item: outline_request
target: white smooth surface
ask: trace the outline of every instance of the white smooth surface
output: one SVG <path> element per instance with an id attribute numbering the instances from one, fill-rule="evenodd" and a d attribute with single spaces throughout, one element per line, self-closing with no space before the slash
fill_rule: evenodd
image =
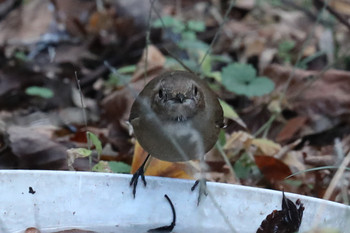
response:
<path id="1" fill-rule="evenodd" d="M 29 227 L 37 227 L 43 232 L 52 232 L 64 229 L 70 229 L 74 228 L 95 230 L 99 232 L 145 232 L 149 229 L 171 224 L 172 218 L 171 209 L 163 194 L 168 195 L 174 204 L 177 216 L 174 232 L 232 232 L 228 223 L 239 233 L 251 233 L 255 232 L 267 215 L 276 209 L 281 210 L 282 192 L 236 185 L 214 183 L 208 182 L 209 196 L 203 198 L 201 203 L 197 207 L 197 199 L 198 191 L 190 192 L 194 181 L 146 176 L 147 186 L 145 188 L 140 180 L 137 189 L 136 198 L 132 198 L 132 189 L 128 186 L 132 175 L 82 172 L 52 171 L 0 170 L 0 231 L 5 233 L 22 232 Z M 331 227 L 346 233 L 350 227 L 350 207 L 341 204 L 289 193 L 285 196 L 294 202 L 299 198 L 305 207 L 304 215 L 300 232 L 309 230 L 316 224 L 321 227 Z M 33 188 L 35 194 L 29 194 L 29 187 Z M 213 203 L 214 198 L 217 204 L 218 208 Z"/>

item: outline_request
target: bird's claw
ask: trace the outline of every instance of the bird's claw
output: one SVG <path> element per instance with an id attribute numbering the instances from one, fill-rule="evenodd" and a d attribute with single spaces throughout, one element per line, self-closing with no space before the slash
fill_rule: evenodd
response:
<path id="1" fill-rule="evenodd" d="M 141 176 L 141 180 L 142 180 L 145 187 L 147 184 L 146 180 L 145 179 L 144 172 L 144 168 L 142 165 L 133 175 L 133 176 L 130 182 L 130 186 L 133 186 L 133 196 L 135 199 L 136 193 L 136 189 L 138 182 L 139 177 Z"/>
<path id="2" fill-rule="evenodd" d="M 206 179 L 198 179 L 200 180 L 196 180 L 194 184 L 191 188 L 191 191 L 194 191 L 198 185 L 199 183 L 199 190 L 198 195 L 197 206 L 198 206 L 200 202 L 203 195 L 207 196 L 208 194 L 207 186 L 206 183 Z"/>

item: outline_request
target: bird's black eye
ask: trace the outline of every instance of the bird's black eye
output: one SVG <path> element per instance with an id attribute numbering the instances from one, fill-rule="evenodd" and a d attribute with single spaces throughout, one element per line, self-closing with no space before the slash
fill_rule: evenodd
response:
<path id="1" fill-rule="evenodd" d="M 193 92 L 196 97 L 198 93 L 198 89 L 195 85 L 193 88 Z"/>
<path id="2" fill-rule="evenodd" d="M 164 94 L 163 95 L 163 90 L 161 88 L 158 93 L 159 98 L 163 98 Z"/>

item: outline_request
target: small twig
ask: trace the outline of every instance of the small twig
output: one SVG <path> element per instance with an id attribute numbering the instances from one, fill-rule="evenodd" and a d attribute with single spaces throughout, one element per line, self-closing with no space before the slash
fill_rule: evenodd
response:
<path id="1" fill-rule="evenodd" d="M 350 152 L 348 152 L 348 153 L 340 165 L 329 185 L 323 197 L 323 199 L 329 200 L 336 187 L 344 173 L 344 171 L 348 168 L 346 167 L 350 162 Z M 324 211 L 325 205 L 325 203 L 318 208 L 318 209 L 316 213 L 316 216 L 322 216 L 318 214 Z M 320 217 L 319 217 L 314 220 L 313 225 L 314 227 L 318 226 L 321 220 Z"/>
<path id="2" fill-rule="evenodd" d="M 336 138 L 335 140 L 335 144 L 334 148 L 338 158 L 339 163 L 337 164 L 340 164 L 344 157 L 344 154 L 342 144 L 339 138 Z M 349 202 L 349 199 L 347 193 L 347 189 L 349 188 L 345 185 L 341 185 L 340 189 L 341 189 L 342 196 L 344 200 L 342 201 L 346 204 L 350 203 Z M 347 182 L 343 179 L 346 177 L 342 176 L 340 182 L 341 183 Z M 347 165 L 346 163 L 345 167 Z"/>
<path id="3" fill-rule="evenodd" d="M 345 158 L 343 160 L 334 176 L 329 185 L 323 197 L 323 199 L 329 200 L 337 185 L 338 183 L 339 185 L 339 181 L 344 173 L 345 169 L 346 171 L 346 167 L 350 162 L 350 151 Z M 344 156 L 343 154 L 341 155 L 337 155 L 340 156 Z M 340 153 L 343 153 L 341 150 Z"/>
<path id="4" fill-rule="evenodd" d="M 339 166 L 320 166 L 322 167 L 317 167 L 304 170 L 296 172 L 286 177 L 285 180 L 289 179 L 290 178 L 298 175 L 301 174 L 309 172 L 324 170 L 331 169 L 339 169 Z M 346 171 L 350 171 L 350 167 L 346 167 L 345 169 Z"/>
<path id="5" fill-rule="evenodd" d="M 235 180 L 236 180 L 237 184 L 240 184 L 240 182 L 236 175 L 234 170 L 231 164 L 224 151 L 222 146 L 217 141 L 216 146 L 216 147 L 223 158 L 225 162 L 229 168 L 230 171 Z"/>
<path id="6" fill-rule="evenodd" d="M 261 133 L 266 130 L 268 130 L 275 119 L 276 119 L 277 115 L 276 113 L 274 114 L 273 114 L 265 124 L 252 135 L 255 137 L 256 137 Z"/>
<path id="7" fill-rule="evenodd" d="M 80 84 L 80 80 L 78 78 L 77 71 L 75 71 L 75 77 L 79 92 L 80 96 L 81 105 L 83 117 L 83 119 L 85 127 L 85 131 L 87 134 L 88 129 L 87 128 L 87 119 L 85 107 L 84 99 L 81 88 Z M 87 144 L 89 151 L 91 148 L 91 144 L 90 137 L 86 134 L 87 140 Z M 93 154 L 89 155 L 89 162 L 90 170 L 92 167 L 92 155 Z"/>

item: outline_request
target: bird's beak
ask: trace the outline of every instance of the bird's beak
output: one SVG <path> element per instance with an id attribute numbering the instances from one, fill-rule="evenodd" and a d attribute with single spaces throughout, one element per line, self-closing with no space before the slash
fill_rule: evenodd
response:
<path id="1" fill-rule="evenodd" d="M 177 94 L 176 94 L 175 98 L 178 102 L 183 103 L 185 99 L 185 96 L 183 94 L 179 93 Z"/>

